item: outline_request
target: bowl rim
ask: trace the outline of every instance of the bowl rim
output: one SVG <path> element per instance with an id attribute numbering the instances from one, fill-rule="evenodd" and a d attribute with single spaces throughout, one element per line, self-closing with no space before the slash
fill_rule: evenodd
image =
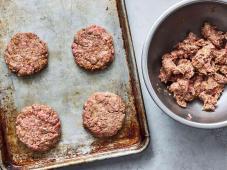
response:
<path id="1" fill-rule="evenodd" d="M 148 32 L 148 33 L 144 42 L 143 48 L 142 51 L 141 62 L 143 79 L 145 83 L 145 85 L 150 95 L 158 107 L 169 116 L 175 120 L 179 122 L 189 126 L 198 128 L 211 129 L 223 127 L 227 126 L 227 119 L 226 121 L 211 123 L 202 123 L 190 121 L 179 116 L 173 112 L 167 107 L 165 106 L 156 94 L 153 87 L 150 82 L 150 78 L 149 77 L 147 64 L 148 58 L 149 47 L 152 39 L 155 33 L 155 32 L 164 19 L 166 19 L 170 14 L 178 9 L 182 8 L 182 7 L 196 3 L 213 2 L 221 3 L 223 4 L 227 4 L 227 2 L 223 0 L 183 0 L 173 5 L 166 10 L 154 23 Z"/>

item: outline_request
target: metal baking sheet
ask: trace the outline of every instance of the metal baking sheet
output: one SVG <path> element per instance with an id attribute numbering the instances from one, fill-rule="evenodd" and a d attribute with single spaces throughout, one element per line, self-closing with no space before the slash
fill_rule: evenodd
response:
<path id="1" fill-rule="evenodd" d="M 46 169 L 70 165 L 126 155 L 140 152 L 145 149 L 149 142 L 149 135 L 139 83 L 137 70 L 135 60 L 125 8 L 123 0 L 42 0 L 0 0 L 0 100 L 1 136 L 0 140 L 1 152 L 1 167 L 4 169 L 22 168 L 20 169 Z M 61 140 L 55 148 L 45 153 L 35 153 L 30 151 L 18 141 L 15 132 L 15 120 L 18 112 L 24 107 L 34 103 L 47 104 L 54 108 L 59 114 L 62 126 L 62 135 Z M 83 129 L 81 115 L 84 102 L 92 93 L 97 91 L 108 91 L 113 92 L 121 96 L 124 100 L 127 106 L 126 111 L 126 120 L 123 128 L 118 135 L 111 139 L 96 139 Z M 115 60 L 108 68 L 102 71 L 92 73 L 85 71 L 77 66 L 74 61 L 71 50 L 71 46 L 75 32 L 91 24 L 96 24 L 104 27 L 113 35 L 115 50 Z M 30 77 L 19 77 L 9 72 L 3 57 L 4 50 L 11 37 L 18 32 L 34 32 L 42 39 L 47 42 L 49 51 L 49 63 L 47 68 L 40 73 Z"/>

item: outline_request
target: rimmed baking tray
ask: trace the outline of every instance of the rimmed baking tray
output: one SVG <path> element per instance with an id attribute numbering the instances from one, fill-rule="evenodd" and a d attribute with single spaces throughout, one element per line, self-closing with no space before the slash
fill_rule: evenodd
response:
<path id="1" fill-rule="evenodd" d="M 147 123 L 140 86 L 133 48 L 128 23 L 124 0 L 55 0 L 2 0 L 0 3 L 0 51 L 1 55 L 0 62 L 0 100 L 1 108 L 0 112 L 1 122 L 1 167 L 4 169 L 47 169 L 88 162 L 131 154 L 141 152 L 148 146 L 149 140 L 149 135 Z M 61 140 L 57 146 L 50 151 L 45 153 L 34 153 L 29 150 L 18 141 L 15 132 L 15 120 L 18 112 L 24 107 L 34 103 L 40 103 L 52 106 L 59 114 L 62 126 L 62 135 Z M 122 97 L 127 105 L 126 110 L 126 120 L 122 130 L 116 136 L 111 139 L 96 139 L 84 130 L 81 116 L 83 105 L 87 98 L 95 91 L 108 91 L 116 93 Z M 71 46 L 75 32 L 82 28 L 92 24 L 96 24 L 104 27 L 113 35 L 115 50 L 115 60 L 108 68 L 102 71 L 90 73 L 78 67 L 74 62 L 71 50 Z M 40 73 L 30 77 L 19 77 L 9 72 L 3 58 L 4 50 L 12 35 L 18 32 L 34 32 L 42 39 L 48 43 L 49 55 L 49 63 L 47 68 Z"/>

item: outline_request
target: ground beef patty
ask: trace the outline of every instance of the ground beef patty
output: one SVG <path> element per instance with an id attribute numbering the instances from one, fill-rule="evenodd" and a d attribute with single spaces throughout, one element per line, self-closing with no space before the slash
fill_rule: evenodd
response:
<path id="1" fill-rule="evenodd" d="M 5 58 L 5 61 L 11 71 L 15 73 L 19 76 L 24 76 L 31 75 L 43 69 L 48 63 L 48 49 L 46 43 L 41 40 L 40 39 L 36 34 L 32 33 L 18 33 L 13 36 L 6 49 L 4 54 Z"/>
<path id="2" fill-rule="evenodd" d="M 74 41 L 72 45 L 72 50 L 75 60 L 76 63 L 83 68 L 87 70 L 100 70 L 105 68 L 113 61 L 114 57 L 114 48 L 112 36 L 103 28 L 99 26 L 93 25 L 90 26 L 77 32 L 75 36 Z"/>
<path id="3" fill-rule="evenodd" d="M 84 127 L 90 131 L 95 137 L 110 137 L 116 135 L 117 133 L 122 127 L 125 116 L 125 105 L 122 99 L 118 95 L 108 92 L 97 92 L 90 96 L 89 98 L 84 105 L 83 116 L 83 123 Z"/>
<path id="4" fill-rule="evenodd" d="M 26 145 L 29 148 L 34 151 L 39 151 L 41 152 L 46 151 L 53 147 L 59 141 L 61 133 L 61 126 L 60 121 L 56 112 L 50 107 L 45 105 L 33 104 L 32 106 L 28 106 L 22 109 L 21 113 L 17 116 L 16 123 L 16 133 L 20 141 Z"/>

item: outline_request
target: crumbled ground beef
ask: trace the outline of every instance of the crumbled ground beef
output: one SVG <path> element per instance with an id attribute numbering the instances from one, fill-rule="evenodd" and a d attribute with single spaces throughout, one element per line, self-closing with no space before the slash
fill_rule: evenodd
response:
<path id="1" fill-rule="evenodd" d="M 193 100 L 195 95 L 195 91 L 193 86 L 194 85 L 190 84 L 189 80 L 183 79 L 178 79 L 177 81 L 172 83 L 169 87 L 169 91 L 173 93 L 176 100 L 178 104 L 179 105 L 183 107 L 186 107 L 187 105 L 187 101 L 191 101 Z"/>
<path id="2" fill-rule="evenodd" d="M 227 85 L 227 42 L 226 44 L 227 37 L 227 33 L 221 32 L 223 31 L 218 31 L 216 27 L 208 23 L 205 23 L 201 30 L 203 38 L 199 38 L 193 33 L 189 33 L 187 37 L 183 41 L 178 43 L 171 52 L 164 54 L 162 58 L 162 68 L 161 66 L 159 77 L 162 82 L 169 85 L 168 89 L 173 95 L 176 100 L 177 104 L 182 107 L 186 107 L 187 103 L 195 99 L 200 99 L 203 103 L 203 110 L 210 111 L 214 111 L 217 104 L 217 102 L 223 91 L 225 83 Z"/>
<path id="3" fill-rule="evenodd" d="M 186 38 L 186 39 L 181 42 L 180 42 L 175 46 L 175 50 L 171 52 L 172 55 L 176 53 L 180 53 L 184 58 L 187 58 L 195 54 L 205 43 L 206 42 L 202 39 L 199 39 L 194 33 L 190 32 Z"/>
<path id="4" fill-rule="evenodd" d="M 191 60 L 184 59 L 180 59 L 178 63 L 177 68 L 180 73 L 184 78 L 189 79 L 192 77 L 193 77 L 194 73 L 194 68 L 191 62 L 189 61 Z"/>
<path id="5" fill-rule="evenodd" d="M 227 48 L 225 48 L 223 49 L 218 50 L 216 49 L 212 50 L 212 55 L 214 58 L 214 60 L 215 64 L 226 65 L 227 63 Z"/>
<path id="6" fill-rule="evenodd" d="M 197 52 L 193 58 L 192 56 L 192 64 L 197 71 L 202 74 L 207 75 L 210 73 L 216 72 L 215 71 L 214 65 L 212 65 L 212 58 L 213 58 L 211 54 L 212 49 L 216 48 L 210 43 L 208 43 L 208 44 L 204 46 L 199 50 Z"/>
<path id="7" fill-rule="evenodd" d="M 205 23 L 201 31 L 201 32 L 204 37 L 205 38 L 212 42 L 216 47 L 220 48 L 222 47 L 225 40 L 226 35 L 227 34 L 221 31 L 218 31 L 216 28 L 216 26 L 214 26 L 209 23 Z"/>
<path id="8" fill-rule="evenodd" d="M 224 85 L 222 84 L 220 84 L 211 77 L 209 77 L 207 81 L 203 81 L 200 85 L 200 92 L 198 96 L 203 102 L 204 103 L 203 108 L 205 110 L 214 110 L 217 103 L 217 101 L 221 94 L 224 88 Z"/>

